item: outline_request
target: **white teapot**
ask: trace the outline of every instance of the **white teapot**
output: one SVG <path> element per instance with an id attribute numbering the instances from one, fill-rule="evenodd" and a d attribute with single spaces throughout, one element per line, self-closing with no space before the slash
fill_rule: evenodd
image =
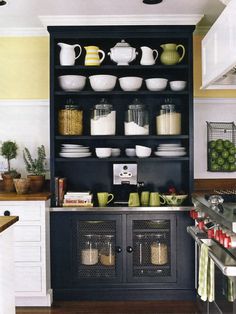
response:
<path id="1" fill-rule="evenodd" d="M 110 55 L 111 60 L 117 63 L 117 65 L 129 65 L 129 63 L 133 61 L 138 53 L 135 48 L 131 47 L 125 40 L 121 40 L 121 42 L 118 42 L 114 47 L 109 50 L 112 51 L 107 54 Z"/>

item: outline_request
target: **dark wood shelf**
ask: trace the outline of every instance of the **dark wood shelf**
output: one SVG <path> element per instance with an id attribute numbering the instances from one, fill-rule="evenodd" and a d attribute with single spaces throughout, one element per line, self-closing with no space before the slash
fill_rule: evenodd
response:
<path id="1" fill-rule="evenodd" d="M 55 139 L 58 140 L 94 140 L 96 141 L 97 139 L 102 140 L 129 140 L 136 140 L 134 139 L 141 140 L 145 140 L 143 139 L 150 140 L 176 140 L 189 139 L 189 135 L 185 134 L 181 135 L 92 135 L 94 136 L 88 135 L 77 136 L 75 135 L 59 135 L 55 136 Z"/>
<path id="2" fill-rule="evenodd" d="M 162 65 L 158 64 L 149 66 L 139 65 L 131 65 L 133 64 L 126 66 L 117 66 L 115 63 L 114 65 L 110 65 L 92 66 L 77 65 L 71 66 L 67 66 L 55 65 L 55 70 L 98 70 L 96 71 L 110 70 L 156 70 L 154 71 L 161 70 L 159 71 L 168 70 L 181 70 L 188 69 L 188 65 L 186 64 L 166 65 Z"/>
<path id="3" fill-rule="evenodd" d="M 178 162 L 185 161 L 189 161 L 189 157 L 150 157 L 146 158 L 130 157 L 115 157 L 103 158 L 93 157 L 65 158 L 59 157 L 54 159 L 57 162 L 86 162 L 84 161 L 93 162 L 147 162 L 151 160 L 151 161 L 164 162 L 169 161 L 167 162 L 171 162 L 180 161 Z"/>
<path id="4" fill-rule="evenodd" d="M 57 91 L 54 93 L 56 97 L 57 96 L 66 96 L 70 95 L 70 96 L 74 95 L 79 96 L 77 95 L 90 96 L 90 97 L 93 95 L 124 95 L 122 96 L 131 95 L 155 95 L 159 96 L 168 95 L 174 96 L 183 95 L 188 95 L 188 91 L 187 90 L 181 91 L 177 91 L 179 92 L 169 90 L 159 91 L 140 90 L 138 91 L 124 91 L 120 90 L 104 91 L 98 92 L 91 90 L 87 90 L 85 91 L 70 92 L 66 91 Z"/>

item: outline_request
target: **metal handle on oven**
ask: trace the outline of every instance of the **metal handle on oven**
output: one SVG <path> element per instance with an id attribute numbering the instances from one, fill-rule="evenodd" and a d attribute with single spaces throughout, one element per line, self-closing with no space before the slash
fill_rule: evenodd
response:
<path id="1" fill-rule="evenodd" d="M 224 275 L 229 276 L 236 276 L 236 259 L 232 258 L 230 254 L 214 241 L 210 239 L 206 238 L 202 238 L 197 235 L 196 232 L 196 227 L 189 226 L 188 228 L 187 226 L 187 231 L 192 237 L 199 246 L 201 246 L 201 244 L 205 243 L 210 246 L 209 247 L 209 256 L 214 262 Z M 215 244 L 211 247 L 210 243 L 214 243 Z"/>

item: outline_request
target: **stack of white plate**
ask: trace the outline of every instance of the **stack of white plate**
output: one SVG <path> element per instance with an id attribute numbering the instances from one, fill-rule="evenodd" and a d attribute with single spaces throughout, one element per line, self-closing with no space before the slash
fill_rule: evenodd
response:
<path id="1" fill-rule="evenodd" d="M 60 153 L 58 154 L 62 157 L 67 158 L 75 158 L 88 157 L 92 155 L 92 154 L 89 149 L 89 147 L 86 147 L 82 145 L 76 144 L 62 144 Z"/>
<path id="2" fill-rule="evenodd" d="M 181 146 L 181 144 L 177 143 L 162 143 L 164 144 L 160 144 L 157 148 L 157 151 L 154 152 L 155 155 L 161 157 L 179 157 L 184 156 L 186 155 L 186 151 L 185 147 Z"/>

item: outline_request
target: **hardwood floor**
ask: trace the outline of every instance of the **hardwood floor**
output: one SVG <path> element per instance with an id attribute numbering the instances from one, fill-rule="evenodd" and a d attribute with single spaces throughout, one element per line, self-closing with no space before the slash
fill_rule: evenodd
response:
<path id="1" fill-rule="evenodd" d="M 119 301 L 115 302 L 111 301 L 91 301 L 69 302 L 64 302 L 55 302 L 51 308 L 40 308 L 18 307 L 15 314 L 164 314 L 168 313 L 181 314 L 197 314 L 201 313 L 198 310 L 195 302 L 187 301 Z"/>

